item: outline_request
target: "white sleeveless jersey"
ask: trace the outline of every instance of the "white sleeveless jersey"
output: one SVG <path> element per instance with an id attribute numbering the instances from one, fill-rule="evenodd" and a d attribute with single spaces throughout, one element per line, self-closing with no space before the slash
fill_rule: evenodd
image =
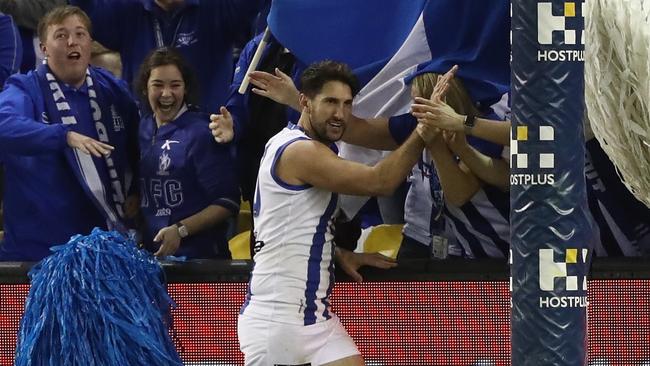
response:
<path id="1" fill-rule="evenodd" d="M 256 244 L 255 262 L 246 299 L 240 313 L 277 322 L 308 325 L 332 318 L 329 299 L 334 280 L 332 220 L 337 209 L 338 198 L 336 194 L 307 185 L 289 185 L 276 175 L 277 162 L 287 146 L 295 141 L 311 139 L 304 132 L 292 124 L 269 140 L 260 164 L 253 209 Z"/>

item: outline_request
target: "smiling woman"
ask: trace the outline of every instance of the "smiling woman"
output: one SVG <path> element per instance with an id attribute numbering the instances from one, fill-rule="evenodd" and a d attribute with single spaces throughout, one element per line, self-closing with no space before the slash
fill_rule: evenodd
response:
<path id="1" fill-rule="evenodd" d="M 173 89 L 174 97 L 180 97 L 179 104 L 176 113 L 180 108 L 180 104 L 186 103 L 191 106 L 195 104 L 197 99 L 196 82 L 192 71 L 179 53 L 170 48 L 165 47 L 152 51 L 149 55 L 143 62 L 140 68 L 139 74 L 136 80 L 136 92 L 142 99 L 143 105 L 150 112 L 156 113 L 155 109 L 158 105 L 158 101 L 152 103 L 151 97 L 161 97 L 164 90 L 167 94 Z"/>
<path id="2" fill-rule="evenodd" d="M 141 207 L 145 221 L 144 236 L 145 246 L 159 256 L 178 255 L 194 258 L 231 258 L 226 239 L 227 218 L 239 212 L 239 193 L 235 175 L 234 160 L 230 153 L 229 147 L 216 144 L 208 127 L 209 115 L 192 110 L 194 84 L 191 71 L 177 52 L 168 48 L 161 48 L 152 52 L 142 64 L 136 90 L 150 113 L 141 120 L 139 137 L 141 149 L 140 172 Z"/>
<path id="3" fill-rule="evenodd" d="M 185 94 L 185 85 L 181 73 L 176 65 L 163 65 L 152 70 L 147 85 L 147 94 L 149 105 L 155 116 L 158 127 L 167 123 L 171 122 L 179 111 L 184 102 Z"/>

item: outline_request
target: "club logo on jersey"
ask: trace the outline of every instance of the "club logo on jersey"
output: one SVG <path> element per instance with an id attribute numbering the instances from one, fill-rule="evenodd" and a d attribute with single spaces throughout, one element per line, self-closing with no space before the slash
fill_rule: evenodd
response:
<path id="1" fill-rule="evenodd" d="M 171 144 L 176 144 L 180 143 L 179 141 L 175 140 L 165 140 L 165 142 L 161 147 L 162 150 L 167 150 L 167 151 L 171 150 Z"/>
<path id="2" fill-rule="evenodd" d="M 517 126 L 515 134 L 511 140 L 511 144 L 510 148 L 512 169 L 510 177 L 511 185 L 553 185 L 555 182 L 555 177 L 553 171 L 555 167 L 554 161 L 555 156 L 553 152 L 554 132 L 554 128 L 550 126 L 541 125 L 536 136 L 529 136 L 529 130 L 528 126 Z M 521 172 L 530 169 L 538 172 L 536 174 Z"/>
<path id="3" fill-rule="evenodd" d="M 588 249 L 566 248 L 564 255 L 564 260 L 556 261 L 554 249 L 539 249 L 539 286 L 540 290 L 556 293 L 559 291 L 564 292 L 574 292 L 581 291 L 586 295 L 580 296 L 544 296 L 540 297 L 539 308 L 552 308 L 587 307 L 587 301 L 586 293 L 587 287 L 587 280 L 586 275 L 578 276 L 573 269 L 579 267 L 579 265 L 586 267 L 588 253 Z M 581 284 L 579 280 L 582 276 Z"/>
<path id="4" fill-rule="evenodd" d="M 553 2 L 545 1 L 537 3 L 537 41 L 541 47 L 537 51 L 537 58 L 538 62 L 547 62 L 584 61 L 584 23 L 583 2 L 579 1 L 568 1 L 563 3 L 561 8 L 556 7 L 555 12 L 553 6 Z M 578 40 L 578 30 L 581 34 Z"/>
<path id="5" fill-rule="evenodd" d="M 159 165 L 157 174 L 160 176 L 165 176 L 169 175 L 169 171 L 168 170 L 171 164 L 171 159 L 168 154 L 167 151 L 163 150 L 163 151 L 159 158 Z"/>
<path id="6" fill-rule="evenodd" d="M 191 45 L 197 42 L 199 40 L 196 36 L 194 31 L 191 32 L 179 33 L 177 38 L 176 41 L 176 47 L 186 47 Z"/>

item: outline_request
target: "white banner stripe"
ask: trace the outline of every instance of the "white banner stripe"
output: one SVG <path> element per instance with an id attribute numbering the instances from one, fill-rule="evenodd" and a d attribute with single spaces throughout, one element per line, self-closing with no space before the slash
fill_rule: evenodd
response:
<path id="1" fill-rule="evenodd" d="M 73 149 L 80 171 L 85 182 L 90 191 L 106 213 L 111 222 L 118 222 L 117 216 L 107 203 L 105 197 L 104 185 L 102 183 L 95 165 L 90 155 L 84 153 L 77 149 Z"/>
<path id="2" fill-rule="evenodd" d="M 403 78 L 413 72 L 418 65 L 431 59 L 431 55 L 426 36 L 423 15 L 421 14 L 413 29 L 401 47 L 386 65 L 358 94 L 354 102 L 354 114 L 362 118 L 387 117 L 407 112 L 411 102 L 410 89 L 404 85 Z"/>

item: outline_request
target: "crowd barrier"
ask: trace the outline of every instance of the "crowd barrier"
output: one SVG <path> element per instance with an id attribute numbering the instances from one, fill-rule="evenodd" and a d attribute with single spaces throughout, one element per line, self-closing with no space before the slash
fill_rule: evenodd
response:
<path id="1" fill-rule="evenodd" d="M 332 297 L 332 306 L 361 351 L 368 365 L 510 365 L 510 319 L 509 268 L 504 260 L 481 260 L 409 261 L 392 270 L 363 269 L 364 283 L 353 283 L 343 274 L 337 272 L 337 282 Z M 178 306 L 173 310 L 174 323 L 171 335 L 186 365 L 243 365 L 243 356 L 239 351 L 236 328 L 238 310 L 243 301 L 252 261 L 194 261 L 164 264 L 170 294 Z M 597 259 L 593 263 L 588 288 L 589 339 L 588 344 L 589 364 L 594 366 L 637 365 L 650 366 L 650 260 L 637 258 Z M 27 273 L 32 263 L 0 262 L 0 365 L 12 365 L 19 322 L 29 288 Z M 548 306 L 563 306 L 560 302 Z"/>

